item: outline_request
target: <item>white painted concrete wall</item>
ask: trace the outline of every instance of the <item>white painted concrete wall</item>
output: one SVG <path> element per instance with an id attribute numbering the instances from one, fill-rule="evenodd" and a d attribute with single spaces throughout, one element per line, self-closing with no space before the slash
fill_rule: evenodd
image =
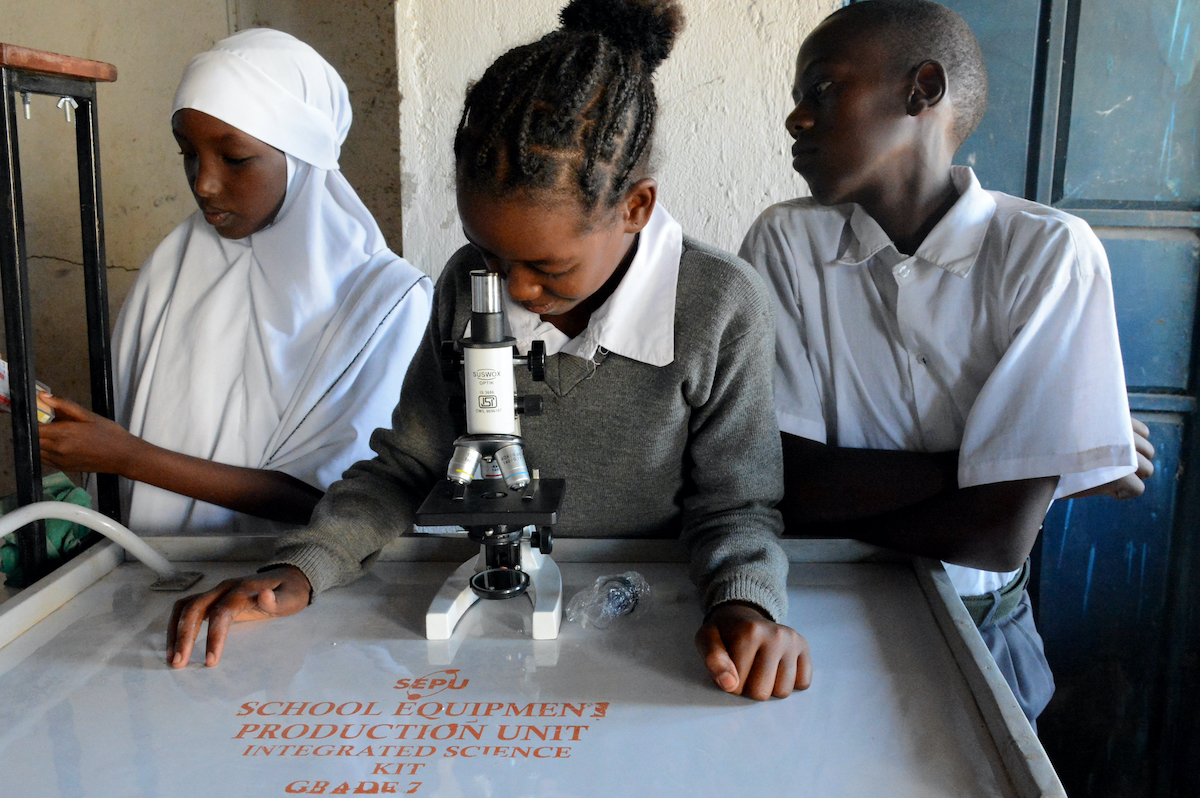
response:
<path id="1" fill-rule="evenodd" d="M 395 0 L 231 0 L 236 30 L 263 26 L 285 31 L 310 44 L 337 70 L 349 89 L 353 118 L 351 130 L 341 152 L 340 168 L 375 218 L 390 246 L 398 253 L 402 250 L 399 155 L 399 96 L 396 73 Z"/>
<path id="2" fill-rule="evenodd" d="M 803 181 L 790 169 L 789 141 L 782 124 L 789 109 L 794 56 L 806 33 L 842 2 L 835 0 L 683 0 L 689 24 L 657 76 L 660 117 L 656 145 L 660 199 L 692 236 L 733 251 L 750 223 L 770 203 L 808 193 Z M 452 141 L 467 81 L 478 78 L 494 59 L 509 48 L 535 39 L 557 26 L 557 14 L 565 0 L 523 0 L 519 3 L 490 0 L 397 0 L 404 256 L 431 274 L 438 274 L 449 255 L 465 242 L 459 226 L 454 199 Z"/>

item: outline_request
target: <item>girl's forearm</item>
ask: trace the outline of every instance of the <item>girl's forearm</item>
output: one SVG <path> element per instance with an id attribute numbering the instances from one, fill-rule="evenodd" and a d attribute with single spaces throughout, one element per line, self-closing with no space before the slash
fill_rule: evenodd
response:
<path id="1" fill-rule="evenodd" d="M 236 511 L 271 520 L 293 523 L 307 523 L 323 492 L 283 472 L 232 466 L 202 459 L 167 450 L 131 436 L 130 450 L 121 456 L 124 466 L 119 472 L 127 478 Z"/>

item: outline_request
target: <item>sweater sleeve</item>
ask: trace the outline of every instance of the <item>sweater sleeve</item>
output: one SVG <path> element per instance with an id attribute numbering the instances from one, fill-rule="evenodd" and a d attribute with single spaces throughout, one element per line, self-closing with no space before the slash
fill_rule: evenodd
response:
<path id="1" fill-rule="evenodd" d="M 313 598 L 326 589 L 352 582 L 367 571 L 387 543 L 412 528 L 415 513 L 436 481 L 443 476 L 455 436 L 455 427 L 448 411 L 449 393 L 440 371 L 440 347 L 454 324 L 459 257 L 451 259 L 438 282 L 429 323 L 408 370 L 398 405 L 393 412 L 391 428 L 376 429 L 369 440 L 376 457 L 351 465 L 341 480 L 333 484 L 315 509 L 309 526 L 278 539 L 274 558 L 267 566 L 286 564 L 297 566 L 311 582 Z"/>
<path id="2" fill-rule="evenodd" d="M 782 496 L 782 457 L 772 398 L 774 320 L 764 287 L 748 265 L 736 260 L 731 270 L 729 262 L 702 265 L 704 282 L 715 280 L 725 284 L 705 286 L 705 292 L 726 308 L 716 350 L 689 391 L 693 408 L 689 423 L 689 468 L 693 490 L 683 500 L 682 539 L 691 554 L 691 575 L 702 591 L 705 612 L 728 601 L 744 601 L 758 606 L 775 621 L 782 622 L 787 614 L 786 580 L 788 563 L 777 539 L 784 525 L 774 505 Z"/>

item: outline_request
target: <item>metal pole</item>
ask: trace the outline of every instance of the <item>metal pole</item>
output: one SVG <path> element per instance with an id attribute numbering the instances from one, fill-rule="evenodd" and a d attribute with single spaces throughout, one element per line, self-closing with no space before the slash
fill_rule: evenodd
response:
<path id="1" fill-rule="evenodd" d="M 96 101 L 93 88 L 92 96 L 79 98 L 80 104 L 76 112 L 76 138 L 89 353 L 92 411 L 109 419 L 115 419 L 113 378 L 112 373 L 107 281 Z M 99 474 L 97 484 L 100 512 L 120 522 L 120 507 L 117 476 L 110 474 Z"/>
<path id="2" fill-rule="evenodd" d="M 12 83 L 14 75 L 10 69 L 0 67 L 0 88 L 3 94 L 3 119 L 0 123 L 0 194 L 0 280 L 3 296 L 4 321 L 9 367 L 15 471 L 18 505 L 22 506 L 42 500 L 40 454 L 37 429 L 34 363 L 32 344 L 30 293 L 25 249 L 23 207 L 18 153 L 16 97 Z M 48 572 L 48 561 L 44 525 L 39 521 L 18 531 L 18 546 L 26 585 Z"/>

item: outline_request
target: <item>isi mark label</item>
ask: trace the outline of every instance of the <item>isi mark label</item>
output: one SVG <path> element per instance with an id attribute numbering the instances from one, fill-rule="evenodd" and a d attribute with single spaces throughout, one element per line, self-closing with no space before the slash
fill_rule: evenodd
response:
<path id="1" fill-rule="evenodd" d="M 398 693 L 390 700 L 310 701 L 247 701 L 236 708 L 231 738 L 241 760 L 278 762 L 282 758 L 295 768 L 294 777 L 278 784 L 278 794 L 339 795 L 432 795 L 431 779 L 446 771 L 439 763 L 468 765 L 503 761 L 517 767 L 551 767 L 577 756 L 608 716 L 609 702 L 528 702 L 479 699 L 471 694 L 469 678 L 456 668 L 396 680 L 390 687 Z"/>

